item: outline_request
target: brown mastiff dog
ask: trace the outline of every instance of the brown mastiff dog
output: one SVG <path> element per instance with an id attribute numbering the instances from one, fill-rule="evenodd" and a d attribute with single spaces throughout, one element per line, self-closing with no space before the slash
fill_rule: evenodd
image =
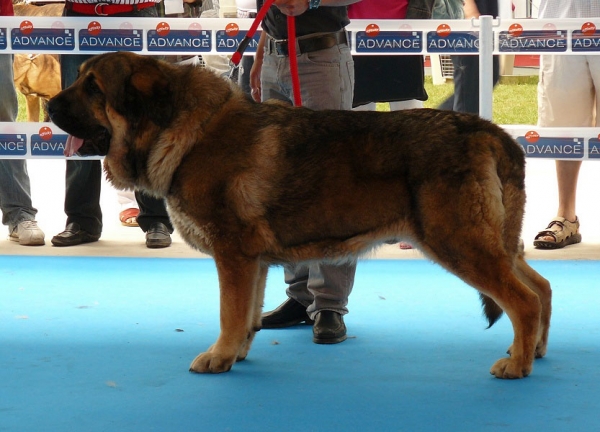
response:
<path id="1" fill-rule="evenodd" d="M 94 57 L 81 66 L 78 81 L 49 101 L 49 114 L 55 124 L 73 136 L 67 144 L 67 153 L 106 155 L 104 165 L 108 178 L 118 188 L 137 188 L 166 199 L 173 224 L 189 245 L 215 257 L 221 289 L 221 332 L 215 344 L 192 360 L 191 372 L 224 372 L 246 357 L 259 326 L 268 266 L 281 263 L 315 260 L 341 261 L 361 254 L 391 239 L 408 239 L 433 260 L 481 292 L 486 318 L 492 325 L 505 311 L 512 323 L 515 335 L 507 357 L 496 361 L 490 372 L 498 378 L 521 378 L 531 373 L 534 359 L 546 354 L 551 311 L 551 285 L 525 262 L 520 251 L 520 235 L 524 213 L 524 152 L 503 129 L 474 115 L 426 109 L 392 112 L 313 111 L 277 103 L 256 103 L 227 81 L 202 68 L 174 66 L 158 60 L 130 53 L 111 53 Z"/>
<path id="2" fill-rule="evenodd" d="M 58 55 L 46 54 L 15 54 L 13 65 L 15 88 L 26 97 L 27 121 L 32 122 L 40 122 L 40 115 L 49 99 L 57 94 L 61 89 L 60 67 Z M 37 6 L 20 2 L 14 2 L 14 8 L 15 16 L 61 16 L 65 5 L 60 3 Z M 48 115 L 44 112 L 45 122 Z"/>

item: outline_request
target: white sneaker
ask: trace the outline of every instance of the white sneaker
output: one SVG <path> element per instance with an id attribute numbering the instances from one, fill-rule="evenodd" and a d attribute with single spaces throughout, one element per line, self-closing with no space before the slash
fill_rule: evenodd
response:
<path id="1" fill-rule="evenodd" d="M 39 228 L 36 221 L 26 220 L 19 223 L 15 229 L 11 232 L 9 237 L 11 241 L 19 242 L 20 245 L 32 246 L 41 245 L 45 245 L 45 235 L 43 231 Z"/>

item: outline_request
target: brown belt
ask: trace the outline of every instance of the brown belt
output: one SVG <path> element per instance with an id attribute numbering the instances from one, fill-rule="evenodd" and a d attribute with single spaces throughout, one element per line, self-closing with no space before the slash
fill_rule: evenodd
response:
<path id="1" fill-rule="evenodd" d="M 114 4 L 101 2 L 92 4 L 74 3 L 68 1 L 64 4 L 66 9 L 80 14 L 89 15 L 107 16 L 112 15 L 132 12 L 156 6 L 156 2 L 151 2 L 136 4 Z"/>
<path id="2" fill-rule="evenodd" d="M 305 53 L 317 51 L 330 48 L 334 46 L 348 43 L 345 29 L 338 32 L 320 35 L 299 39 L 297 39 L 297 56 Z M 278 56 L 287 56 L 289 55 L 287 39 L 283 40 L 276 40 L 267 35 L 266 50 L 266 54 L 274 54 Z"/>

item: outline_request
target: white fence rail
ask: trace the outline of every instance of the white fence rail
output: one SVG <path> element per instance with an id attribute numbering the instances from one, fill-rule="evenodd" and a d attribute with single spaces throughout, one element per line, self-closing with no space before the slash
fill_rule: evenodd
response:
<path id="1" fill-rule="evenodd" d="M 512 54 L 540 55 L 545 54 L 574 55 L 600 55 L 600 32 L 597 28 L 600 18 L 589 19 L 525 20 L 493 20 L 489 16 L 478 20 L 354 20 L 349 26 L 353 55 L 408 55 L 412 54 L 465 55 L 481 55 L 480 65 L 482 73 L 480 101 L 481 116 L 492 118 L 491 55 Z M 128 51 L 151 55 L 186 54 L 215 55 L 230 55 L 235 51 L 252 23 L 251 19 L 218 19 L 75 17 L 3 17 L 0 27 L 0 53 L 96 54 L 113 51 Z M 523 147 L 528 157 L 556 159 L 600 160 L 599 128 L 540 128 L 532 125 L 522 126 L 503 125 Z M 0 122 L 0 158 L 62 158 L 67 135 L 51 123 L 14 123 Z M 255 53 L 260 31 L 247 47 L 246 54 Z"/>

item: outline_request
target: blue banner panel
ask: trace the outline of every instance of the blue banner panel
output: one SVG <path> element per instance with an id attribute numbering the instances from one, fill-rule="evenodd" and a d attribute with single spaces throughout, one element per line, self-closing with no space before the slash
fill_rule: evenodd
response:
<path id="1" fill-rule="evenodd" d="M 589 159 L 600 159 L 600 139 L 596 138 L 590 138 L 588 142 L 588 155 Z"/>
<path id="2" fill-rule="evenodd" d="M 535 31 L 524 31 L 520 32 L 516 35 L 507 31 L 500 32 L 499 37 L 499 52 L 545 52 L 549 53 L 558 52 L 567 52 L 567 30 L 537 30 Z"/>
<path id="3" fill-rule="evenodd" d="M 161 35 L 155 30 L 149 30 L 147 34 L 147 41 L 148 51 L 156 51 L 183 52 L 195 51 L 200 52 L 210 52 L 212 48 L 211 43 L 211 31 L 205 31 L 191 32 L 188 30 L 170 30 L 167 35 Z"/>
<path id="4" fill-rule="evenodd" d="M 27 154 L 26 135 L 22 134 L 0 134 L 0 155 L 9 156 L 22 156 Z"/>
<path id="5" fill-rule="evenodd" d="M 31 137 L 31 154 L 34 156 L 58 156 L 64 159 L 64 152 L 68 135 L 66 134 L 56 134 L 48 138 L 46 137 L 42 138 L 39 134 L 33 134 Z"/>
<path id="6" fill-rule="evenodd" d="M 420 53 L 423 49 L 423 36 L 421 31 L 384 31 L 378 32 L 376 36 L 369 35 L 366 31 L 358 31 L 356 34 L 356 53 Z"/>
<path id="7" fill-rule="evenodd" d="M 3 50 L 7 49 L 8 45 L 7 44 L 8 37 L 7 39 L 7 28 L 0 28 L 0 49 Z"/>
<path id="8" fill-rule="evenodd" d="M 220 30 L 216 32 L 216 51 L 226 53 L 234 53 L 248 32 L 239 30 L 236 35 L 232 35 L 225 30 Z M 246 53 L 256 52 L 261 33 L 260 31 L 257 31 L 254 36 L 249 42 L 249 43 L 244 51 Z"/>
<path id="9" fill-rule="evenodd" d="M 557 159 L 582 159 L 585 153 L 584 138 L 578 137 L 570 137 L 566 138 L 554 137 L 541 137 L 535 140 L 528 139 L 524 136 L 520 136 L 515 139 L 523 148 L 527 157 Z"/>
<path id="10" fill-rule="evenodd" d="M 479 32 L 452 32 L 446 35 L 441 35 L 435 31 L 431 31 L 427 33 L 427 48 L 428 52 L 445 54 L 460 53 L 479 53 Z"/>
<path id="11" fill-rule="evenodd" d="M 88 29 L 82 29 L 79 33 L 79 39 L 80 51 L 84 52 L 95 51 L 142 51 L 143 47 L 143 30 L 139 29 L 103 29 L 97 33 L 91 34 Z"/>
<path id="12" fill-rule="evenodd" d="M 594 34 L 585 33 L 580 30 L 576 30 L 572 32 L 572 52 L 595 52 L 600 51 L 600 33 L 596 31 Z"/>
<path id="13" fill-rule="evenodd" d="M 31 52 L 65 50 L 71 51 L 75 49 L 74 29 L 31 29 L 25 33 L 21 29 L 11 29 L 11 44 L 13 49 L 18 50 L 25 50 Z"/>

